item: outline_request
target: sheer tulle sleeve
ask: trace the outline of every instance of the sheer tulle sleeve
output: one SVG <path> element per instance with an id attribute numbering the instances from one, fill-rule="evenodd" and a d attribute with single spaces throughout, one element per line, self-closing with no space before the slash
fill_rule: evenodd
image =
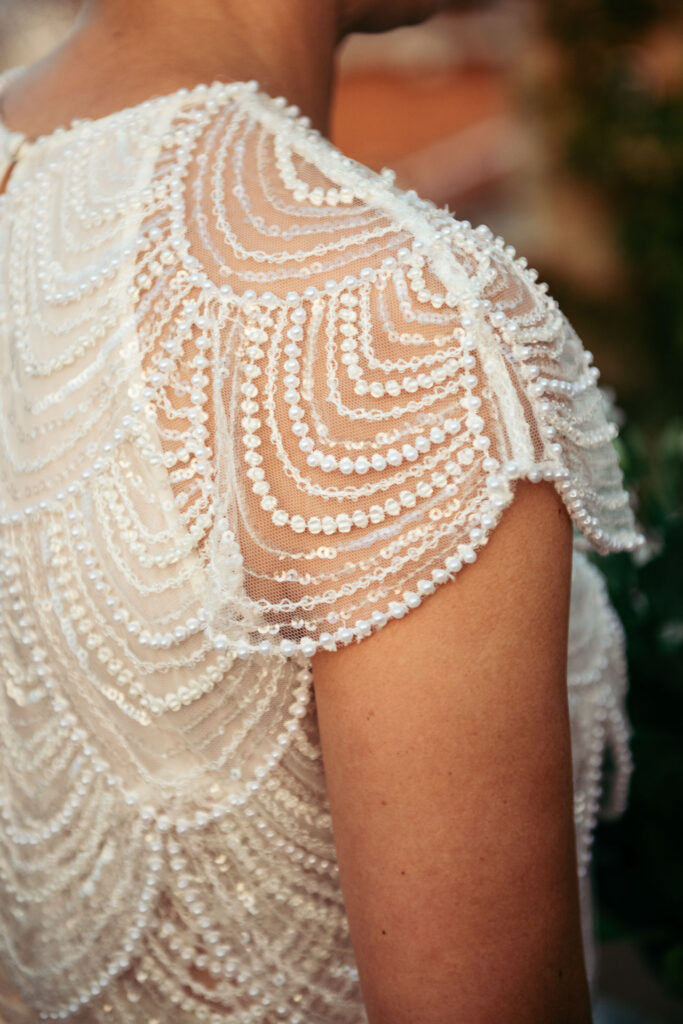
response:
<path id="1" fill-rule="evenodd" d="M 210 523 L 203 552 L 207 569 L 203 610 L 207 632 L 218 648 L 306 654 L 360 640 L 391 619 L 402 617 L 479 555 L 513 497 L 517 479 L 552 479 L 585 543 L 600 552 L 633 549 L 641 542 L 613 443 L 617 430 L 590 354 L 523 260 L 486 228 L 473 229 L 351 161 L 272 101 L 254 95 L 252 112 L 217 118 L 189 182 L 187 254 L 197 267 L 182 327 L 201 352 L 194 386 L 212 396 L 194 413 L 211 455 Z"/>

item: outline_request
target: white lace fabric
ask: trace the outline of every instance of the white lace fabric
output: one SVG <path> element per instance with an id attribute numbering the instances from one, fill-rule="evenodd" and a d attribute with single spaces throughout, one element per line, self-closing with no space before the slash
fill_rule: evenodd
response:
<path id="1" fill-rule="evenodd" d="M 608 744 L 618 767 L 610 811 L 622 808 L 630 769 L 623 631 L 586 551 L 634 550 L 641 542 L 612 441 L 617 432 L 591 357 L 533 272 L 485 227 L 476 230 L 346 158 L 285 104 L 244 83 L 214 83 L 167 96 L 30 141 L 0 125 L 0 181 L 12 169 L 0 210 L 0 956 L 26 1010 L 2 1008 L 8 1020 L 345 1024 L 365 1019 L 338 879 L 310 676 L 311 654 L 358 641 L 405 614 L 475 559 L 512 500 L 517 479 L 553 480 L 576 526 L 568 658 L 579 869 L 584 890 L 586 943 L 590 954 L 587 870 L 601 791 L 601 763 Z"/>

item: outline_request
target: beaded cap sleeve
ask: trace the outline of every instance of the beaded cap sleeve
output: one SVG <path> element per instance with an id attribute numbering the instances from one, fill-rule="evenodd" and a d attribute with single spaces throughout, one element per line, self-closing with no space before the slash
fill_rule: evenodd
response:
<path id="1" fill-rule="evenodd" d="M 182 197 L 188 211 L 189 251 L 199 285 L 183 305 L 186 345 L 199 342 L 208 364 L 194 378 L 193 411 L 208 431 L 212 521 L 206 540 L 208 583 L 205 606 L 209 636 L 244 655 L 258 647 L 307 654 L 361 639 L 393 617 L 401 617 L 476 556 L 513 496 L 516 479 L 552 479 L 585 541 L 601 552 L 635 547 L 640 541 L 612 442 L 617 432 L 590 356 L 533 272 L 485 227 L 476 229 L 393 187 L 391 171 L 378 177 L 340 154 L 292 114 L 257 95 L 217 116 L 206 136 L 210 156 L 199 153 Z"/>
<path id="2" fill-rule="evenodd" d="M 243 83 L 215 84 L 173 94 L 31 141 L 0 126 L 0 182 L 11 170 L 0 213 L 0 958 L 31 1012 L 25 1019 L 232 1024 L 359 1024 L 365 1017 L 338 877 L 311 682 L 311 654 L 357 641 L 410 610 L 476 558 L 523 478 L 553 480 L 576 526 L 568 664 L 579 870 L 585 880 L 600 793 L 599 765 L 608 744 L 619 769 L 614 808 L 623 802 L 629 765 L 622 635 L 598 573 L 578 547 L 627 551 L 641 543 L 612 442 L 617 431 L 588 353 L 532 271 L 485 228 L 474 229 L 343 156 L 284 104 Z M 0 1014 L 15 1017 L 0 995 Z"/>
<path id="3" fill-rule="evenodd" d="M 576 525 L 599 552 L 634 547 L 639 540 L 612 441 L 616 433 L 588 353 L 533 273 L 485 227 L 476 230 L 391 184 L 391 173 L 377 176 L 345 157 L 282 105 L 246 87 L 235 102 L 229 91 L 207 104 L 205 122 L 163 134 L 152 184 L 131 204 L 119 195 L 136 260 L 126 292 L 130 309 L 113 333 L 118 357 L 112 378 L 101 374 L 106 345 L 78 376 L 73 373 L 84 353 L 83 324 L 74 315 L 68 287 L 49 326 L 65 340 L 57 365 L 32 353 L 36 381 L 59 371 L 66 389 L 83 382 L 90 393 L 127 381 L 129 409 L 119 400 L 92 406 L 88 432 L 77 440 L 71 419 L 52 415 L 53 403 L 34 402 L 39 437 L 49 424 L 49 475 L 40 456 L 24 464 L 26 494 L 40 471 L 37 501 L 75 474 L 85 447 L 104 461 L 118 439 L 134 444 L 167 481 L 184 540 L 164 556 L 182 561 L 185 549 L 208 570 L 204 608 L 208 633 L 219 650 L 304 652 L 360 639 L 392 617 L 400 617 L 475 557 L 511 500 L 517 478 L 553 479 Z M 99 272 L 105 298 L 127 271 L 106 261 Z M 105 255 L 110 238 L 95 220 L 87 224 L 86 252 L 97 245 Z M 146 168 L 130 158 L 130 188 Z M 74 238 L 74 282 L 81 247 Z M 87 133 L 75 149 L 86 155 Z M 99 330 L 109 328 L 105 306 Z"/>

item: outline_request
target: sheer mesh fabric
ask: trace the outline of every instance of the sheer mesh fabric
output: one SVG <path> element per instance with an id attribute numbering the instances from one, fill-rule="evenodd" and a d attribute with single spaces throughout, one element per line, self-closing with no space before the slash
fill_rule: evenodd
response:
<path id="1" fill-rule="evenodd" d="M 598 572 L 579 549 L 628 550 L 642 544 L 611 440 L 617 432 L 590 356 L 532 271 L 486 228 L 474 229 L 344 157 L 291 109 L 244 84 L 215 84 L 176 93 L 30 142 L 0 126 L 0 172 L 12 170 L 0 207 L 0 805 L 0 954 L 27 1010 L 4 1009 L 8 1019 L 72 1019 L 76 1021 L 355 1022 L 365 1019 L 338 879 L 310 677 L 314 650 L 357 642 L 414 607 L 475 559 L 513 497 L 517 479 L 554 480 L 576 526 L 568 666 L 580 873 L 585 889 L 604 749 L 610 744 L 619 769 L 611 811 L 623 805 L 629 768 L 622 633 Z"/>

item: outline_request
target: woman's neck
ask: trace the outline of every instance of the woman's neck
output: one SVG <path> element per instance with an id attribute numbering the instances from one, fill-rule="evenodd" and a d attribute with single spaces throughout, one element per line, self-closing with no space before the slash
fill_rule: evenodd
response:
<path id="1" fill-rule="evenodd" d="M 64 40 L 12 84 L 5 102 L 6 119 L 31 135 L 43 134 L 60 124 L 78 117 L 99 117 L 142 101 L 152 95 L 167 93 L 203 82 L 256 80 L 272 96 L 282 95 L 308 115 L 314 126 L 327 134 L 334 72 L 334 54 L 339 34 L 334 0 L 198 0 L 85 0 L 73 27 Z"/>

